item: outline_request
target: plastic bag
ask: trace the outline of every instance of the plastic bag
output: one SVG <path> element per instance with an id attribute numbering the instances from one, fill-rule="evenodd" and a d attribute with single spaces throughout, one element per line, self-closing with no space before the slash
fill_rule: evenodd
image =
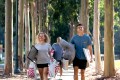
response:
<path id="1" fill-rule="evenodd" d="M 88 62 L 90 62 L 90 60 L 91 58 L 89 49 L 83 48 L 83 51 Z"/>
<path id="2" fill-rule="evenodd" d="M 27 71 L 27 74 L 28 78 L 36 78 L 36 67 L 34 63 L 32 62 L 30 62 L 29 67 Z"/>
<path id="3" fill-rule="evenodd" d="M 58 63 L 55 59 L 51 59 L 50 61 L 49 68 L 49 77 L 55 77 L 59 69 L 59 64 L 58 66 L 59 62 Z"/>
<path id="4" fill-rule="evenodd" d="M 64 66 L 62 66 L 64 70 L 68 70 L 69 60 L 63 59 L 62 61 L 62 65 Z"/>
<path id="5" fill-rule="evenodd" d="M 88 68 L 90 64 L 90 60 L 91 58 L 89 49 L 83 48 L 83 51 L 85 55 L 87 62 L 86 68 L 87 66 Z"/>

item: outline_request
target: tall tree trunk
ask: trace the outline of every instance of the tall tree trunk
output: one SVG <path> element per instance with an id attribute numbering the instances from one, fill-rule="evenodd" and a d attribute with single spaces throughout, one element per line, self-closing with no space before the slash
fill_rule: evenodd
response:
<path id="1" fill-rule="evenodd" d="M 35 16 L 36 28 L 36 36 L 39 32 L 39 1 L 37 0 L 35 0 L 35 5 L 36 3 L 35 8 Z"/>
<path id="2" fill-rule="evenodd" d="M 93 39 L 94 43 L 94 47 L 95 59 L 95 68 L 96 66 L 95 70 L 96 68 L 96 73 L 99 74 L 100 74 L 101 70 L 101 62 L 100 49 L 100 38 L 99 40 L 100 33 L 99 28 L 100 30 L 99 26 L 100 28 L 99 21 L 100 21 L 99 16 L 100 13 L 99 10 L 98 6 L 99 8 L 99 3 L 100 1 L 99 0 L 95 0 L 94 3 L 94 24 L 93 31 L 93 35 L 94 39 L 93 37 L 94 41 Z"/>
<path id="3" fill-rule="evenodd" d="M 88 12 L 89 8 L 89 0 L 81 0 L 81 4 L 80 13 L 80 17 L 79 22 L 83 24 L 85 27 L 85 33 L 89 33 L 89 10 Z"/>
<path id="4" fill-rule="evenodd" d="M 48 14 L 47 4 L 47 0 L 43 0 L 43 27 L 42 27 L 45 32 L 47 33 L 48 31 L 48 24 L 47 26 L 48 23 L 47 18 L 48 18 L 47 14 Z"/>
<path id="5" fill-rule="evenodd" d="M 26 60 L 26 68 L 28 68 L 29 62 L 29 60 L 27 58 L 28 53 L 30 49 L 30 29 L 29 16 L 29 0 L 25 0 L 25 46 Z"/>
<path id="6" fill-rule="evenodd" d="M 42 31 L 42 24 L 43 22 L 42 11 L 43 13 L 42 8 L 43 10 L 42 5 L 42 0 L 39 0 L 39 32 Z"/>
<path id="7" fill-rule="evenodd" d="M 33 0 L 31 3 L 31 15 L 32 27 L 32 45 L 36 44 L 35 43 L 36 35 L 36 28 L 35 15 L 35 10 L 34 12 L 35 8 L 35 2 Z"/>
<path id="8" fill-rule="evenodd" d="M 19 12 L 18 19 L 19 17 L 18 22 L 18 54 L 19 62 L 19 66 L 20 70 L 23 70 L 23 37 L 24 39 L 23 34 L 24 36 L 23 31 L 24 31 L 23 28 L 24 27 L 23 22 L 24 21 L 23 18 L 24 20 L 23 16 L 23 12 L 24 8 L 23 10 L 24 6 L 23 8 L 24 4 L 24 1 L 23 0 L 19 0 Z"/>
<path id="9" fill-rule="evenodd" d="M 114 61 L 114 30 L 113 25 L 114 27 L 113 22 L 113 0 L 104 0 L 105 6 L 104 5 L 105 9 L 105 18 L 104 22 L 105 20 L 104 25 L 105 25 L 104 32 L 104 76 L 108 77 L 113 76 L 115 76 L 115 72 Z"/>
<path id="10" fill-rule="evenodd" d="M 69 39 L 71 39 L 74 34 L 75 29 L 74 28 L 74 23 L 72 19 L 69 25 L 70 25 L 70 34 Z"/>
<path id="11" fill-rule="evenodd" d="M 5 0 L 5 61 L 4 74 L 7 75 L 12 75 L 13 73 L 13 1 L 11 0 Z"/>

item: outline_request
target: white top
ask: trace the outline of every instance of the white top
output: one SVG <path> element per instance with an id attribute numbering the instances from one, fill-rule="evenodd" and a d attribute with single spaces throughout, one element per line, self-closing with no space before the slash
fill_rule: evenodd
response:
<path id="1" fill-rule="evenodd" d="M 43 64 L 50 63 L 50 57 L 49 53 L 51 49 L 51 45 L 49 43 L 39 44 L 39 43 L 35 45 L 35 46 L 38 51 L 38 55 L 36 56 L 37 58 L 37 62 L 36 60 L 37 64 Z"/>

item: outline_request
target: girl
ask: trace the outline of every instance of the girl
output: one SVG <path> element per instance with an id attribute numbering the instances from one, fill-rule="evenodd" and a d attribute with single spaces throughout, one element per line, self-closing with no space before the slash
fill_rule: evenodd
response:
<path id="1" fill-rule="evenodd" d="M 51 45 L 49 43 L 49 38 L 47 34 L 43 32 L 40 32 L 37 37 L 37 44 L 35 46 L 38 51 L 38 55 L 36 57 L 37 59 L 36 64 L 37 62 L 37 67 L 39 72 L 40 78 L 42 80 L 48 80 L 48 65 L 50 61 L 50 57 L 49 53 L 51 49 Z"/>

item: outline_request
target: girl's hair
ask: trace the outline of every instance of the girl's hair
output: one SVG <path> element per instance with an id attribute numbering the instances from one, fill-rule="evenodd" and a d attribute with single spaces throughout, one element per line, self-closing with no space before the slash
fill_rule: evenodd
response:
<path id="1" fill-rule="evenodd" d="M 38 38 L 40 34 L 44 34 L 45 40 L 46 43 L 50 43 L 50 40 L 48 36 L 45 32 L 40 32 L 39 34 L 38 32 L 37 39 L 37 43 L 39 43 L 39 42 Z"/>

